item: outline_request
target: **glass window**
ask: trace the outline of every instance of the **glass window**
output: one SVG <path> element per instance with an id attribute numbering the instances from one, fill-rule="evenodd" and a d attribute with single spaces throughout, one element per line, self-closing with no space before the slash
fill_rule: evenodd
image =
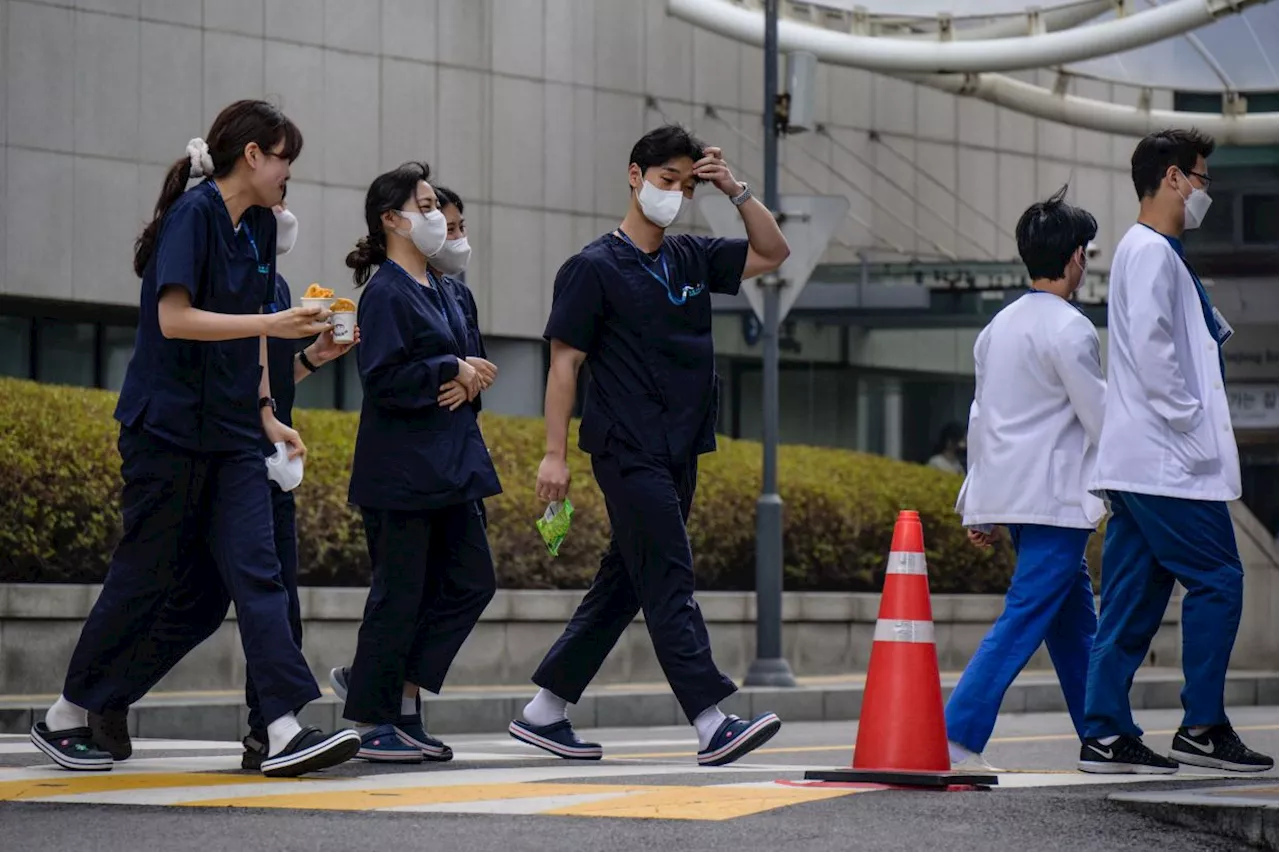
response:
<path id="1" fill-rule="evenodd" d="M 0 317 L 0 375 L 25 379 L 31 378 L 30 347 L 32 320 L 24 317 Z"/>
<path id="2" fill-rule="evenodd" d="M 1277 194 L 1247 194 L 1242 197 L 1242 241 L 1249 245 L 1257 245 L 1276 244 L 1280 221 L 1277 214 L 1279 200 Z"/>
<path id="3" fill-rule="evenodd" d="M 127 369 L 133 353 L 136 334 L 136 328 L 124 326 L 104 326 L 103 331 L 102 356 L 103 360 L 102 371 L 103 386 L 107 389 L 117 391 L 122 387 Z"/>
<path id="4" fill-rule="evenodd" d="M 91 387 L 95 385 L 95 326 L 90 323 L 75 323 L 52 320 L 40 320 L 38 326 L 37 372 L 36 379 L 42 382 Z"/>

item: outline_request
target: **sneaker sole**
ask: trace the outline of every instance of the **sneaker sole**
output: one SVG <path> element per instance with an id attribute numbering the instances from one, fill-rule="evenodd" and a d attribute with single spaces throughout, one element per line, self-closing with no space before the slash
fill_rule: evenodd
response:
<path id="1" fill-rule="evenodd" d="M 1168 755 L 1172 760 L 1185 765 L 1244 773 L 1256 773 L 1269 771 L 1274 767 L 1274 763 L 1266 765 L 1248 764 L 1238 764 L 1201 754 L 1194 754 L 1173 749 Z"/>
<path id="2" fill-rule="evenodd" d="M 419 749 L 424 759 L 433 762 L 447 762 L 453 759 L 453 751 L 449 746 L 437 747 L 418 740 L 406 734 L 397 727 L 396 730 L 397 738 L 406 745 Z"/>
<path id="3" fill-rule="evenodd" d="M 564 759 L 587 760 L 601 760 L 603 756 L 603 747 L 576 748 L 562 745 L 541 737 L 511 722 L 508 729 L 510 736 L 517 740 L 541 749 Z"/>
<path id="4" fill-rule="evenodd" d="M 72 758 L 66 756 L 50 744 L 32 728 L 30 735 L 31 741 L 38 749 L 62 768 L 71 771 L 110 771 L 113 767 L 114 762 L 110 757 L 90 759 Z"/>
<path id="5" fill-rule="evenodd" d="M 781 721 L 774 713 L 757 721 L 745 730 L 739 739 L 712 753 L 698 756 L 698 764 L 704 766 L 721 766 L 734 762 L 762 745 L 772 738 L 781 729 Z"/>
<path id="6" fill-rule="evenodd" d="M 423 761 L 423 754 L 419 751 L 379 751 L 370 749 L 360 748 L 356 755 L 357 759 L 378 763 L 419 763 Z"/>
<path id="7" fill-rule="evenodd" d="M 1132 764 L 1104 762 L 1078 761 L 1078 767 L 1079 771 L 1092 774 L 1110 774 L 1169 775 L 1178 773 L 1178 767 L 1159 767 L 1140 764 Z"/>
<path id="8" fill-rule="evenodd" d="M 261 769 L 264 776 L 271 777 L 293 777 L 322 770 L 345 762 L 355 757 L 360 748 L 360 736 L 353 731 L 344 731 L 333 735 L 321 742 L 300 752 L 264 760 Z"/>

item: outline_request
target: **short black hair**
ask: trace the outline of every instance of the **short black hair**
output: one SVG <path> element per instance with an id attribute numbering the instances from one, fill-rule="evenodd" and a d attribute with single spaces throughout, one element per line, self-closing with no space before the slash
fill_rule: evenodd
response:
<path id="1" fill-rule="evenodd" d="M 703 158 L 706 145 L 686 128 L 673 124 L 666 124 L 645 134 L 632 148 L 628 165 L 635 164 L 640 168 L 642 174 L 651 168 L 662 165 L 676 158 L 687 156 L 695 162 Z"/>
<path id="2" fill-rule="evenodd" d="M 1089 243 L 1097 234 L 1098 226 L 1094 216 L 1082 208 L 1064 202 L 1068 187 L 1065 183 L 1050 199 L 1032 205 L 1021 215 L 1016 227 L 1016 238 L 1019 254 L 1032 280 L 1061 278 L 1075 252 Z"/>
<path id="3" fill-rule="evenodd" d="M 435 185 L 434 187 L 438 202 L 438 206 L 442 209 L 450 205 L 455 206 L 460 214 L 465 213 L 465 208 L 461 197 L 455 192 L 448 188 L 443 186 Z"/>
<path id="4" fill-rule="evenodd" d="M 1209 158 L 1215 150 L 1216 144 L 1212 137 L 1193 128 L 1189 130 L 1169 129 L 1150 134 L 1138 142 L 1131 159 L 1131 177 L 1139 200 L 1155 195 L 1170 166 L 1175 166 L 1186 175 L 1194 170 L 1198 157 Z"/>

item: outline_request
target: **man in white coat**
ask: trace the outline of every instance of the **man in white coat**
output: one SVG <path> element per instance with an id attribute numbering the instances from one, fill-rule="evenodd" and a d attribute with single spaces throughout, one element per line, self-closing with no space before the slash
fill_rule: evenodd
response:
<path id="1" fill-rule="evenodd" d="M 1105 391 L 1096 330 L 1070 299 L 1085 278 L 1087 246 L 1098 232 L 1093 215 L 1064 202 L 1066 186 L 1047 201 L 1030 206 L 1015 228 L 1018 250 L 1032 280 L 1030 291 L 999 312 L 979 336 L 974 349 L 976 385 L 968 432 L 969 471 L 956 506 L 974 544 L 990 547 L 996 525 L 1007 526 L 1018 560 L 1002 613 L 970 661 L 947 705 L 946 714 L 952 761 L 960 766 L 987 766 L 981 754 L 991 736 L 1004 693 L 1043 641 L 1048 645 L 1073 722 L 1083 738 L 1086 674 L 1096 626 L 1093 591 L 1084 555 L 1089 536 L 1104 513 L 1103 503 L 1087 491 L 1102 423 Z"/>
<path id="2" fill-rule="evenodd" d="M 1117 246 L 1111 268 L 1108 314 L 1109 341 L 1106 410 L 1092 490 L 1109 494 L 1112 513 L 1106 533 L 1099 627 L 1090 665 L 1086 709 L 1086 737 L 1078 767 L 1091 773 L 1174 773 L 1180 763 L 1236 771 L 1266 771 L 1274 765 L 1273 759 L 1246 748 L 1231 726 L 1224 708 L 1225 677 L 1241 614 L 1243 573 L 1227 503 L 1241 496 L 1239 461 L 1224 388 L 1225 368 L 1220 349 L 1232 332 L 1183 254 L 1183 231 L 1199 227 L 1209 209 L 1207 157 L 1214 151 L 1214 140 L 1194 131 L 1166 130 L 1143 138 L 1132 155 L 1131 170 L 1141 214 Z M 1182 725 L 1173 738 L 1169 759 L 1146 747 L 1131 712 L 1128 691 L 1165 611 L 1176 579 L 1187 589 L 1182 609 L 1184 688 Z"/>

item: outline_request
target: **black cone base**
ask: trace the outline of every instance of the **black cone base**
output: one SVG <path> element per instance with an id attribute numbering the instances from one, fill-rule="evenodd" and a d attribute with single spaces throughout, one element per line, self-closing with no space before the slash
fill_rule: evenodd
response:
<path id="1" fill-rule="evenodd" d="M 932 772 L 856 769 L 850 769 L 810 770 L 805 772 L 804 780 L 846 783 L 868 783 L 932 789 L 943 789 L 954 786 L 966 786 L 987 787 L 999 785 L 997 775 L 963 772 Z"/>

